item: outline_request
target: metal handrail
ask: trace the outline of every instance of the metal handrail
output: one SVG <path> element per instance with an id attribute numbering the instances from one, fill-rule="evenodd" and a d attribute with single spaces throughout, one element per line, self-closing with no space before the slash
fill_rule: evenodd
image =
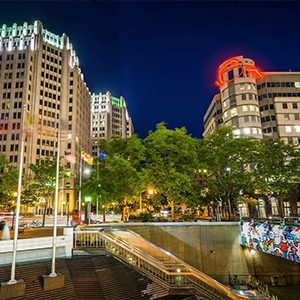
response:
<path id="1" fill-rule="evenodd" d="M 106 249 L 122 259 L 126 260 L 129 264 L 129 260 L 124 258 L 126 253 L 128 258 L 128 256 L 134 256 L 137 260 L 137 264 L 130 263 L 141 271 L 156 278 L 172 287 L 194 288 L 202 293 L 206 293 L 211 299 L 251 299 L 250 297 L 239 295 L 234 292 L 228 287 L 224 285 L 193 267 L 170 253 L 153 244 L 134 232 L 127 230 L 127 232 L 133 235 L 140 240 L 154 248 L 177 263 L 187 271 L 175 270 L 175 273 L 161 261 L 157 258 L 146 253 L 134 245 L 125 240 L 109 234 L 113 230 L 107 230 L 100 231 L 83 231 L 75 232 L 74 247 L 75 249 L 77 245 L 77 239 L 76 235 L 87 235 L 94 234 L 98 238 L 97 242 L 99 242 L 99 236 L 100 238 L 100 242 Z M 112 245 L 120 248 L 120 251 L 124 251 L 123 256 L 114 251 Z M 176 278 L 181 280 L 179 286 L 176 286 Z M 151 266 L 151 270 L 147 267 Z"/>

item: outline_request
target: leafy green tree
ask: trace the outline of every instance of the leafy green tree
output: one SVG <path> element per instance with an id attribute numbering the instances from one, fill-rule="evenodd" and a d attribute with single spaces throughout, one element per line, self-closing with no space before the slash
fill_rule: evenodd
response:
<path id="1" fill-rule="evenodd" d="M 50 157 L 46 157 L 46 158 L 42 160 L 37 164 L 32 164 L 28 167 L 34 174 L 34 178 L 31 184 L 30 189 L 31 192 L 34 191 L 36 196 L 40 199 L 44 199 L 45 200 L 43 204 L 44 208 L 43 215 L 43 219 L 42 226 L 46 225 L 45 224 L 46 209 L 50 202 L 51 197 L 55 191 L 56 169 L 56 160 L 51 159 Z M 65 173 L 63 167 L 60 167 L 60 178 L 64 177 Z"/>
<path id="2" fill-rule="evenodd" d="M 282 140 L 277 140 L 273 141 L 262 141 L 259 148 L 257 165 L 255 169 L 255 175 L 258 189 L 263 192 L 270 194 L 274 194 L 278 202 L 279 215 L 284 217 L 284 211 L 283 204 L 284 200 L 289 200 L 289 195 L 292 189 L 299 183 L 300 177 L 300 152 L 299 148 L 292 144 L 287 144 Z"/>
<path id="3" fill-rule="evenodd" d="M 16 197 L 18 182 L 18 171 L 16 167 L 12 166 L 11 167 L 8 163 L 6 164 L 5 165 L 5 170 L 1 173 L 0 178 L 0 195 L 1 203 L 4 207 L 8 208 L 12 205 L 12 201 L 16 201 Z"/>
<path id="4" fill-rule="evenodd" d="M 97 162 L 90 178 L 85 181 L 82 186 L 83 194 L 87 196 L 92 196 L 93 202 L 99 199 L 102 205 L 106 205 L 116 201 L 121 207 L 127 203 L 133 197 L 134 197 L 140 188 L 141 180 L 140 173 L 134 168 L 129 160 L 116 155 L 107 155 L 106 158 Z"/>
<path id="5" fill-rule="evenodd" d="M 189 201 L 194 196 L 193 187 L 193 180 L 192 176 L 197 166 L 197 147 L 195 139 L 188 135 L 185 128 L 177 128 L 173 130 L 167 129 L 165 124 L 161 123 L 156 126 L 156 130 L 150 133 L 144 140 L 144 144 L 146 148 L 146 157 L 144 166 L 145 176 L 147 181 L 150 186 L 154 186 L 158 195 L 167 200 L 173 208 L 173 203 L 178 204 Z"/>
<path id="6" fill-rule="evenodd" d="M 257 150 L 259 141 L 251 138 L 243 137 L 235 138 L 233 134 L 232 128 L 225 126 L 220 126 L 215 132 L 203 140 L 198 152 L 200 164 L 199 163 L 198 175 L 200 178 L 199 186 L 202 196 L 207 199 L 207 203 L 213 202 L 215 203 L 219 200 L 227 207 L 229 219 L 232 217 L 232 209 L 237 202 L 239 194 L 255 190 L 255 184 L 252 172 L 252 167 L 255 163 L 257 158 Z"/>

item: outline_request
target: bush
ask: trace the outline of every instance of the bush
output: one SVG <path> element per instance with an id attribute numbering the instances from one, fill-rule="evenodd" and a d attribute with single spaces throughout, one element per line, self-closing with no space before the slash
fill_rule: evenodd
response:
<path id="1" fill-rule="evenodd" d="M 142 213 L 138 215 L 130 215 L 129 220 L 135 222 L 148 222 L 153 221 L 152 214 L 150 213 Z"/>

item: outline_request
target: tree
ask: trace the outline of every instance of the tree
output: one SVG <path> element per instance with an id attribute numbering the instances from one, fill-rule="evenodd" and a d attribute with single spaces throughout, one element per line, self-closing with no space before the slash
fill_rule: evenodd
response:
<path id="1" fill-rule="evenodd" d="M 251 138 L 243 137 L 235 138 L 233 134 L 232 128 L 225 126 L 220 126 L 215 132 L 203 140 L 198 153 L 200 162 L 198 172 L 201 179 L 199 187 L 202 191 L 202 195 L 207 199 L 207 203 L 220 201 L 227 206 L 229 220 L 232 216 L 232 206 L 236 204 L 240 194 L 253 191 L 255 185 L 251 170 L 251 167 L 255 162 L 257 158 L 257 150 L 259 141 Z"/>
<path id="2" fill-rule="evenodd" d="M 34 174 L 34 180 L 31 184 L 31 188 L 35 193 L 38 198 L 44 200 L 43 205 L 44 206 L 42 227 L 45 225 L 46 208 L 47 209 L 51 197 L 55 190 L 56 170 L 56 160 L 52 160 L 50 157 L 46 157 L 46 158 L 42 160 L 37 164 L 32 164 L 28 167 Z M 60 178 L 64 177 L 65 173 L 63 167 L 60 167 Z"/>
<path id="3" fill-rule="evenodd" d="M 155 187 L 157 194 L 166 199 L 173 208 L 173 203 L 178 204 L 189 201 L 194 196 L 193 189 L 193 180 L 192 176 L 197 166 L 197 158 L 196 143 L 195 139 L 188 135 L 185 128 L 177 128 L 173 130 L 167 129 L 165 124 L 161 123 L 156 126 L 156 130 L 150 133 L 144 140 L 144 144 L 146 148 L 146 155 L 144 167 L 146 177 L 148 184 Z"/>
<path id="4" fill-rule="evenodd" d="M 12 203 L 16 197 L 18 182 L 18 171 L 16 167 L 10 165 L 5 156 L 4 155 L 0 155 L 0 204 L 1 204 L 6 208 L 13 207 L 14 205 Z"/>
<path id="5" fill-rule="evenodd" d="M 91 177 L 84 182 L 82 186 L 83 194 L 87 196 L 92 196 L 93 202 L 99 197 L 103 206 L 114 202 L 118 202 L 120 206 L 125 205 L 127 200 L 135 196 L 138 190 L 140 189 L 141 179 L 140 173 L 134 168 L 129 160 L 117 155 L 109 155 L 103 160 L 99 160 L 93 170 Z"/>
<path id="6" fill-rule="evenodd" d="M 299 148 L 292 144 L 285 144 L 283 140 L 277 140 L 273 141 L 261 141 L 258 156 L 258 161 L 255 170 L 255 175 L 258 189 L 269 194 L 273 194 L 276 196 L 278 203 L 279 215 L 284 217 L 284 211 L 283 204 L 284 200 L 288 200 L 288 196 L 292 189 L 299 183 L 300 175 L 300 152 Z"/>

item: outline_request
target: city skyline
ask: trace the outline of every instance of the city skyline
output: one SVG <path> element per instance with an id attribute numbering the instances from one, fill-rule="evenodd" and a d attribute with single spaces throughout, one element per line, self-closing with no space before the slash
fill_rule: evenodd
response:
<path id="1" fill-rule="evenodd" d="M 203 131 L 203 117 L 217 88 L 214 84 L 218 65 L 231 56 L 240 55 L 253 58 L 259 68 L 270 71 L 277 70 L 300 70 L 300 63 L 297 59 L 299 47 L 295 38 L 300 30 L 300 26 L 296 22 L 297 3 L 290 3 L 288 8 L 282 3 L 231 3 L 201 2 L 184 4 L 176 2 L 120 3 L 72 3 L 68 2 L 56 3 L 13 3 L 3 2 L 0 14 L 1 22 L 10 25 L 15 22 L 21 24 L 25 21 L 31 23 L 38 18 L 50 30 L 60 35 L 64 32 L 69 36 L 80 59 L 80 64 L 90 90 L 97 93 L 109 90 L 116 96 L 124 95 L 133 120 L 136 133 L 143 138 L 159 121 L 165 121 L 170 128 L 185 126 L 192 135 L 200 137 Z M 280 12 L 280 21 L 275 24 L 274 19 Z M 289 55 L 280 55 L 283 47 Z M 256 16 L 257 22 L 253 22 L 252 16 Z M 217 4 L 223 8 L 216 10 Z M 56 19 L 52 18 L 55 11 Z"/>

